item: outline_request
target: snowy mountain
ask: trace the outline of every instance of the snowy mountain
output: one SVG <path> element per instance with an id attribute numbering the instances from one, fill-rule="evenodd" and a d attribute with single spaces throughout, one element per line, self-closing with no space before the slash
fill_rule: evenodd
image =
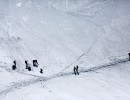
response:
<path id="1" fill-rule="evenodd" d="M 109 60 L 114 58 L 119 55 L 126 55 L 130 48 L 129 49 L 128 43 L 129 45 L 130 19 L 129 6 L 130 2 L 128 0 L 124 1 L 120 0 L 119 1 L 113 0 L 100 0 L 98 1 L 94 0 L 90 1 L 84 0 L 82 2 L 78 0 L 72 1 L 74 0 L 65 0 L 67 1 L 61 0 L 37 0 L 39 1 L 31 0 L 19 0 L 21 1 L 15 0 L 11 1 L 11 0 L 2 0 L 0 5 L 1 9 L 0 14 L 0 23 L 1 21 L 0 30 L 0 38 L 1 36 L 0 42 L 1 46 L 0 47 L 0 54 L 1 62 L 6 62 L 8 67 L 12 64 L 13 60 L 17 60 L 19 67 L 23 69 L 25 65 L 23 61 L 28 60 L 31 64 L 33 59 L 37 59 L 39 61 L 40 67 L 50 71 L 52 73 L 58 72 L 63 69 L 67 66 L 74 62 L 82 55 L 84 55 L 84 58 L 79 59 L 83 68 L 85 66 L 82 63 L 86 65 L 95 65 L 99 63 L 104 59 Z"/>
<path id="2" fill-rule="evenodd" d="M 15 88 L 22 86 L 32 83 L 43 80 L 43 76 L 46 79 L 48 87 L 55 90 L 55 86 L 50 86 L 47 80 L 52 79 L 46 77 L 57 77 L 57 73 L 61 73 L 60 76 L 70 73 L 72 74 L 73 68 L 75 65 L 79 65 L 79 69 L 82 71 L 90 69 L 89 71 L 96 67 L 100 68 L 103 66 L 116 64 L 122 62 L 122 59 L 126 61 L 127 56 L 130 49 L 130 27 L 130 0 L 0 0 L 0 75 L 1 75 L 0 79 L 2 82 L 0 85 L 0 96 L 7 93 L 7 90 L 11 91 Z M 122 86 L 127 85 L 129 89 L 129 80 L 127 83 L 129 72 L 128 62 L 124 65 L 127 69 L 122 70 L 123 64 L 120 68 L 110 69 L 113 71 L 107 75 L 105 73 L 107 69 L 103 70 L 98 77 L 95 73 L 91 73 L 88 77 L 92 74 L 92 78 L 97 77 L 92 80 L 89 77 L 84 79 L 85 75 L 81 75 L 80 78 L 74 79 L 77 83 L 81 78 L 81 83 L 85 83 L 88 85 L 92 83 L 97 81 L 101 84 L 106 85 L 102 92 L 105 91 L 110 95 L 109 86 L 115 83 L 106 83 L 112 80 L 119 82 L 120 77 L 125 77 L 123 83 L 118 85 L 122 85 L 121 89 L 117 89 L 119 86 L 114 89 L 116 89 L 122 92 L 122 91 L 127 88 Z M 129 100 L 128 95 L 130 91 L 129 90 L 125 92 L 126 98 L 124 96 L 114 99 L 113 95 L 108 99 L 119 100 Z M 28 60 L 29 64 L 31 65 L 32 71 L 28 72 L 25 68 L 25 60 Z M 34 60 L 37 59 L 40 67 L 36 68 L 32 67 L 32 60 Z M 12 70 L 13 61 L 16 60 L 17 64 L 17 69 L 14 73 Z M 66 98 L 65 99 L 60 94 L 61 98 L 57 97 L 54 99 L 77 100 L 70 97 Z M 74 76 L 65 78 L 66 84 L 70 82 Z M 79 96 L 76 98 L 84 97 L 80 100 L 86 100 L 87 98 L 86 96 L 76 94 Z M 40 68 L 42 68 L 44 73 L 42 76 L 39 72 Z M 63 79 L 61 78 L 53 82 L 58 85 L 56 81 L 62 81 Z M 3 87 L 5 84 L 9 86 L 11 82 L 11 86 L 8 88 Z M 108 97 L 100 98 L 100 95 L 97 100 L 102 100 Z M 103 80 L 105 80 L 105 83 L 100 81 L 102 77 L 103 75 Z M 89 84 L 83 80 L 91 80 Z M 95 92 L 95 88 L 90 86 L 90 91 L 92 88 Z M 86 92 L 87 87 L 86 89 L 80 92 Z M 110 80 L 105 79 L 109 76 Z M 115 87 L 110 86 L 110 90 L 111 89 Z M 74 95 L 69 93 L 65 95 Z M 89 99 L 92 100 L 96 98 L 88 98 Z M 72 82 L 70 86 L 74 86 Z M 28 96 L 25 100 L 29 100 Z M 116 75 L 113 78 L 111 75 Z M 20 81 L 19 85 L 16 83 Z M 119 76 L 123 74 L 125 76 Z M 61 86 L 65 84 L 61 83 Z M 64 89 L 63 88 L 59 86 L 59 88 Z M 2 89 L 5 92 L 1 92 Z M 57 94 L 60 92 L 54 92 Z M 8 96 L 6 100 L 9 100 Z M 80 85 L 80 82 L 77 84 Z M 70 88 L 69 86 L 66 88 Z M 80 88 L 84 88 L 84 86 Z M 100 90 L 102 90 L 100 86 Z M 116 94 L 118 94 L 116 90 Z M 118 65 L 115 66 L 118 67 Z M 14 98 L 11 99 L 14 100 Z M 52 100 L 52 98 L 49 99 Z"/>

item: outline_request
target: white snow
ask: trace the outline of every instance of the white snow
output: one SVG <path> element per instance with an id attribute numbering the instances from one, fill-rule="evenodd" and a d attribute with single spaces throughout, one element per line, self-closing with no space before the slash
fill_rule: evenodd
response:
<path id="1" fill-rule="evenodd" d="M 118 65 L 107 68 L 97 72 L 82 74 L 79 76 L 66 76 L 58 78 L 48 81 L 44 81 L 40 84 L 36 83 L 38 77 L 38 82 L 41 78 L 56 77 L 52 75 L 59 73 L 65 73 L 72 72 L 75 65 L 79 65 L 79 69 L 81 70 L 93 68 L 95 66 L 105 65 L 122 59 L 128 58 L 128 54 L 130 51 L 130 11 L 130 0 L 6 0 L 0 0 L 0 99 L 2 95 L 6 96 L 1 100 L 30 100 L 28 99 L 34 100 L 38 99 L 57 100 L 61 99 L 66 100 L 88 100 L 128 100 L 130 99 L 129 95 L 130 91 L 129 80 L 129 62 L 123 63 L 118 67 Z M 24 68 L 26 67 L 24 61 L 27 60 L 31 66 L 32 70 L 33 71 L 29 72 Z M 35 69 L 32 65 L 32 60 L 38 59 L 39 67 Z M 12 71 L 12 66 L 15 59 L 17 63 L 17 71 Z M 40 74 L 41 67 L 43 70 L 43 74 Z M 19 88 L 21 86 L 18 90 L 14 88 Z M 31 80 L 32 83 L 28 82 Z M 33 83 L 35 85 L 30 85 Z"/>
<path id="2" fill-rule="evenodd" d="M 59 78 L 54 79 L 46 82 L 42 82 L 26 87 L 16 90 L 15 91 L 8 94 L 3 100 L 31 100 L 29 99 L 34 100 L 38 99 L 41 100 L 45 99 L 50 100 L 61 100 L 59 99 L 66 100 L 87 100 L 85 99 L 94 100 L 129 100 L 130 98 L 130 94 L 129 96 L 130 90 L 130 80 L 127 79 L 129 79 L 130 71 L 130 66 L 129 68 L 130 63 L 128 62 L 129 63 L 120 64 L 113 67 L 107 68 L 106 68 L 92 72 L 85 73 L 78 76 L 67 76 Z"/>
<path id="3" fill-rule="evenodd" d="M 20 2 L 16 4 L 17 7 L 21 7 L 22 5 L 22 3 Z"/>

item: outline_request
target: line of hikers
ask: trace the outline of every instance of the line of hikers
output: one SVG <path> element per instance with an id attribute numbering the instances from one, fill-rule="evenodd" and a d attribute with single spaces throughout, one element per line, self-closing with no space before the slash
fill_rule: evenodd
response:
<path id="1" fill-rule="evenodd" d="M 79 70 L 78 72 L 79 67 L 78 64 L 75 68 L 75 65 L 73 69 L 75 75 L 79 75 Z M 31 67 L 29 63 L 27 62 L 29 61 L 25 61 L 26 67 L 27 70 L 28 68 L 28 71 L 31 71 Z M 33 60 L 33 65 L 34 67 L 38 67 L 38 65 L 39 65 L 37 60 Z M 15 64 L 12 66 L 13 71 L 14 70 L 17 68 L 16 65 L 16 61 L 12 62 Z M 43 73 L 43 69 L 40 69 L 40 73 L 42 74 Z M 128 53 L 129 58 L 128 59 L 130 62 L 130 53 Z"/>
<path id="2" fill-rule="evenodd" d="M 74 65 L 74 69 L 72 70 L 74 70 L 74 74 L 77 75 L 79 75 L 78 68 L 79 68 L 77 64 L 76 68 Z M 25 61 L 26 67 L 27 70 L 28 68 L 28 71 L 31 71 L 31 67 L 27 60 Z M 38 64 L 37 60 L 33 60 L 33 65 L 34 67 L 38 67 L 39 64 Z M 16 60 L 13 62 L 14 64 L 12 67 L 13 70 L 17 69 L 16 64 Z M 40 73 L 42 74 L 43 73 L 43 69 L 40 69 Z"/>
<path id="3" fill-rule="evenodd" d="M 25 61 L 26 67 L 26 69 L 29 71 L 31 71 L 31 67 L 27 60 Z M 38 67 L 38 65 L 39 65 L 37 60 L 33 60 L 33 65 L 34 67 Z M 14 64 L 12 67 L 13 70 L 17 69 L 16 64 L 16 60 L 13 62 Z M 40 69 L 40 73 L 42 74 L 43 73 L 43 69 Z"/>

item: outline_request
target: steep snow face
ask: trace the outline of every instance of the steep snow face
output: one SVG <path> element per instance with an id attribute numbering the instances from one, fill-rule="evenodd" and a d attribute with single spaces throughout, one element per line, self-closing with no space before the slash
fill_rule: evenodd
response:
<path id="1" fill-rule="evenodd" d="M 57 72 L 74 62 L 71 67 L 75 66 L 75 61 L 80 61 L 77 63 L 83 67 L 89 67 L 87 66 L 98 64 L 105 59 L 109 60 L 116 58 L 116 56 L 121 55 L 127 54 L 130 48 L 129 45 L 130 41 L 129 37 L 130 28 L 129 30 L 130 22 L 130 15 L 129 8 L 130 1 L 126 0 L 127 1 L 118 0 L 120 1 L 108 0 L 90 0 L 92 1 L 86 0 L 81 1 L 79 0 L 39 0 L 35 1 L 29 0 L 1 0 L 0 7 L 0 58 L 2 62 L 6 62 L 10 66 L 13 60 L 17 60 L 19 67 L 23 69 L 25 65 L 23 60 L 28 60 L 31 64 L 33 59 L 38 59 L 41 68 L 44 68 L 46 74 L 52 74 Z"/>

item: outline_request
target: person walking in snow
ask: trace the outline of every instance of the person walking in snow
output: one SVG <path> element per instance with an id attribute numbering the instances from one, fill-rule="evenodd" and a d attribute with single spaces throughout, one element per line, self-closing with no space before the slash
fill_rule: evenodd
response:
<path id="1" fill-rule="evenodd" d="M 38 65 L 39 65 L 37 60 L 33 60 L 33 65 L 34 67 L 38 67 Z"/>
<path id="2" fill-rule="evenodd" d="M 76 68 L 75 65 L 73 70 L 75 75 L 76 75 Z"/>
<path id="3" fill-rule="evenodd" d="M 25 61 L 26 67 L 27 70 L 28 68 L 28 71 L 31 71 L 31 67 L 29 63 L 27 62 L 29 61 Z"/>
<path id="4" fill-rule="evenodd" d="M 27 70 L 28 68 L 28 61 L 25 61 L 26 67 Z"/>
<path id="5" fill-rule="evenodd" d="M 14 64 L 12 67 L 13 70 L 17 69 L 16 68 L 16 61 L 13 62 Z"/>
<path id="6" fill-rule="evenodd" d="M 78 64 L 76 67 L 76 72 L 79 76 L 79 73 L 78 68 L 79 70 Z"/>
<path id="7" fill-rule="evenodd" d="M 31 67 L 29 65 L 28 70 L 29 71 L 31 71 Z"/>
<path id="8" fill-rule="evenodd" d="M 40 73 L 43 74 L 43 69 L 40 69 Z"/>
<path id="9" fill-rule="evenodd" d="M 14 65 L 16 65 L 16 59 L 14 62 Z"/>

